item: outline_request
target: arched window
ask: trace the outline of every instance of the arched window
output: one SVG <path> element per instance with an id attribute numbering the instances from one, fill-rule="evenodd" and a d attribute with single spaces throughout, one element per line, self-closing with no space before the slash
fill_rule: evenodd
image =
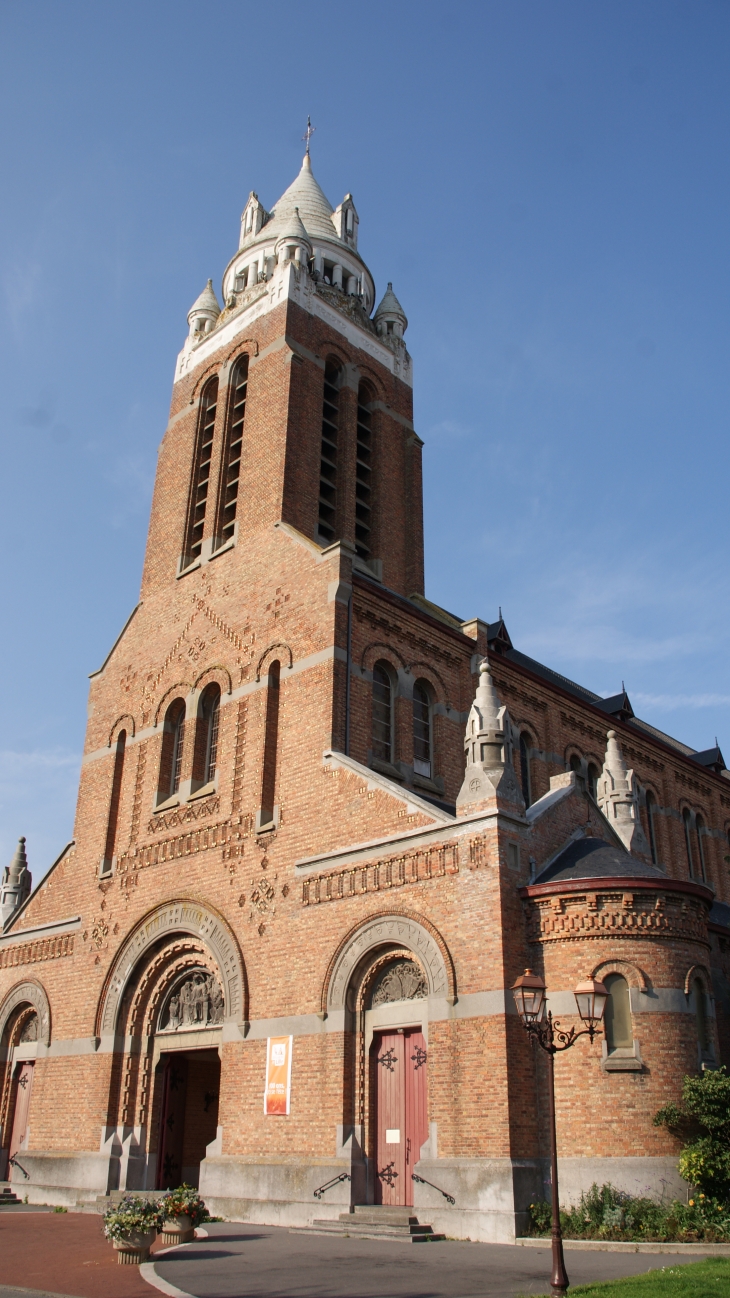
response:
<path id="1" fill-rule="evenodd" d="M 711 1042 L 708 1019 L 707 994 L 702 978 L 694 977 L 692 984 L 692 988 L 694 1003 L 694 1009 L 698 1042 L 701 1054 L 705 1056 L 709 1054 L 711 1049 Z"/>
<path id="2" fill-rule="evenodd" d="M 427 682 L 423 680 L 416 680 L 413 689 L 413 740 L 414 770 L 415 774 L 430 778 L 432 771 L 431 702 L 429 688 Z"/>
<path id="3" fill-rule="evenodd" d="M 392 763 L 393 757 L 393 692 L 391 675 L 387 664 L 378 661 L 373 670 L 372 725 L 372 744 L 374 757 L 388 763 Z"/>
<path id="4" fill-rule="evenodd" d="M 697 840 L 697 853 L 700 875 L 702 881 L 706 881 L 706 867 L 704 847 L 704 838 L 705 826 L 702 816 L 697 815 L 695 824 Z"/>
<path id="5" fill-rule="evenodd" d="M 213 377 L 205 387 L 201 397 L 191 482 L 183 566 L 187 566 L 200 557 L 202 545 L 208 494 L 218 392 L 218 379 Z"/>
<path id="6" fill-rule="evenodd" d="M 692 846 L 691 827 L 691 813 L 686 807 L 682 814 L 685 836 L 685 842 L 690 879 L 694 877 L 694 863 Z"/>
<path id="7" fill-rule="evenodd" d="M 322 421 L 320 481 L 319 504 L 319 534 L 328 545 L 334 541 L 336 533 L 337 472 L 338 436 L 341 369 L 337 362 L 328 361 L 325 368 Z"/>
<path id="8" fill-rule="evenodd" d="M 530 758 L 531 744 L 531 738 L 525 731 L 520 734 L 519 746 L 520 760 L 520 770 L 522 790 L 523 797 L 526 808 L 530 806 L 532 801 L 531 788 Z"/>
<path id="9" fill-rule="evenodd" d="M 576 774 L 576 783 L 580 789 L 585 789 L 585 778 L 583 772 L 583 761 L 577 754 L 573 754 L 570 759 L 570 769 Z"/>
<path id="10" fill-rule="evenodd" d="M 117 738 L 114 762 L 104 853 L 100 870 L 102 875 L 111 873 L 115 854 L 118 816 L 122 785 L 126 742 L 127 735 L 125 730 L 121 730 Z"/>
<path id="11" fill-rule="evenodd" d="M 600 773 L 599 768 L 593 763 L 588 764 L 587 776 L 588 792 L 595 802 L 597 799 L 597 785 Z"/>
<path id="12" fill-rule="evenodd" d="M 280 696 L 280 662 L 276 659 L 269 667 L 266 707 L 260 814 L 258 828 L 263 828 L 274 823 L 278 749 L 278 739 Z"/>
<path id="13" fill-rule="evenodd" d="M 604 1015 L 604 1027 L 608 1053 L 621 1049 L 631 1048 L 633 1044 L 633 1036 L 628 983 L 624 977 L 617 973 L 612 973 L 602 979 L 609 992 Z"/>
<path id="14" fill-rule="evenodd" d="M 658 864 L 658 859 L 657 836 L 655 818 L 657 806 L 656 799 L 652 792 L 648 791 L 646 795 L 646 804 L 648 835 L 652 860 L 654 864 Z"/>
<path id="15" fill-rule="evenodd" d="M 185 713 L 185 703 L 179 697 L 170 704 L 165 715 L 158 787 L 158 802 L 163 802 L 179 793 L 184 747 Z"/>
<path id="16" fill-rule="evenodd" d="M 196 790 L 207 786 L 213 782 L 216 774 L 219 726 L 219 713 L 221 693 L 219 684 L 212 682 L 205 689 L 201 697 L 197 720 L 193 769 L 193 789 Z"/>
<path id="17" fill-rule="evenodd" d="M 372 398 L 369 390 L 365 384 L 361 383 L 358 389 L 357 413 L 356 480 L 355 527 L 356 551 L 360 558 L 367 560 L 370 556 L 372 494 L 372 415 L 368 405 Z"/>
<path id="18" fill-rule="evenodd" d="M 216 527 L 216 547 L 221 547 L 234 537 L 241 465 L 242 441 L 246 404 L 249 358 L 245 354 L 237 360 L 230 382 L 228 416 L 221 466 L 217 522 Z"/>

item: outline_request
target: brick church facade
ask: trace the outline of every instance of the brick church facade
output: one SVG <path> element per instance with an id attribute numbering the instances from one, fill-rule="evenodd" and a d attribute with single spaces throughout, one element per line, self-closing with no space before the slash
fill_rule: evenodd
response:
<path id="1" fill-rule="evenodd" d="M 611 991 L 605 1032 L 556 1061 L 557 1128 L 564 1196 L 603 1180 L 636 1192 L 681 1193 L 675 1139 L 651 1124 L 654 1111 L 679 1093 L 684 1073 L 715 1067 L 730 1055 L 729 776 L 718 748 L 699 754 L 636 718 L 626 693 L 604 700 L 520 653 L 502 621 L 460 620 L 424 596 L 420 441 L 412 422 L 412 366 L 403 337 L 408 321 L 390 285 L 376 310 L 375 284 L 358 250 L 358 216 L 350 194 L 333 212 L 305 157 L 301 172 L 270 213 L 252 193 L 242 215 L 240 245 L 224 274 L 222 311 L 210 282 L 191 310 L 160 452 L 140 601 L 92 682 L 74 839 L 33 892 L 22 846 L 3 876 L 0 951 L 0 1173 L 33 1202 L 90 1203 L 111 1190 L 196 1182 L 214 1212 L 240 1220 L 303 1225 L 361 1203 L 411 1204 L 451 1236 L 509 1240 L 524 1229 L 529 1201 L 545 1192 L 548 1151 L 544 1068 L 516 1016 L 510 986 L 528 965 L 545 976 L 552 1008 L 566 1026 L 577 1020 L 572 990 L 585 977 L 602 977 Z"/>

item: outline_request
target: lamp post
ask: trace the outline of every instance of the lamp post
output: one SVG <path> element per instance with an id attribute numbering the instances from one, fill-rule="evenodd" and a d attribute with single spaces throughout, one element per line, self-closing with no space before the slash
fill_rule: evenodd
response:
<path id="1" fill-rule="evenodd" d="M 570 1285 L 564 1263 L 562 1235 L 560 1226 L 554 1080 L 554 1057 L 557 1052 L 570 1048 L 581 1035 L 589 1035 L 591 1042 L 599 1031 L 609 993 L 604 984 L 591 978 L 577 986 L 574 993 L 580 1018 L 588 1025 L 578 1031 L 572 1026 L 566 1031 L 561 1029 L 549 1010 L 545 1013 L 546 983 L 528 968 L 516 981 L 512 988 L 518 1013 L 526 1030 L 538 1043 L 547 1056 L 551 1162 L 552 1220 L 552 1264 L 551 1291 L 553 1295 L 564 1295 Z"/>

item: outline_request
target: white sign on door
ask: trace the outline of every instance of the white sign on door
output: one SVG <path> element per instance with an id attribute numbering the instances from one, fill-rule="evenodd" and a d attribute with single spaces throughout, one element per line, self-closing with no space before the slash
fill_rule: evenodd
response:
<path id="1" fill-rule="evenodd" d="M 385 1140 L 386 1144 L 400 1144 L 400 1129 L 386 1129 L 385 1136 Z"/>

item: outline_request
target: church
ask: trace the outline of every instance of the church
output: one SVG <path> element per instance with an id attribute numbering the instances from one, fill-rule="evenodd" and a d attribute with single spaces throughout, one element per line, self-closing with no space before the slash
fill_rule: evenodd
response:
<path id="1" fill-rule="evenodd" d="M 573 989 L 587 978 L 601 979 L 610 993 L 602 1032 L 555 1059 L 555 1094 L 562 1198 L 571 1200 L 597 1180 L 637 1194 L 683 1195 L 674 1136 L 651 1123 L 657 1108 L 679 1095 L 683 1077 L 730 1061 L 730 773 L 717 746 L 699 753 L 636 717 L 625 691 L 604 699 L 522 653 L 502 620 L 444 610 L 425 596 L 420 438 L 414 426 L 406 315 L 390 283 L 380 296 L 359 249 L 359 216 L 351 193 L 334 210 L 315 178 L 308 149 L 298 176 L 269 211 L 252 191 L 242 213 L 238 246 L 223 274 L 221 300 L 210 280 L 188 313 L 188 334 L 176 362 L 169 421 L 161 443 L 140 597 L 103 664 L 92 675 L 74 837 L 33 891 L 23 839 L 2 877 L 0 956 L 0 1177 L 29 1202 L 92 1206 L 114 1191 L 197 1184 L 213 1214 L 240 1221 L 307 1227 L 366 1205 L 408 1207 L 448 1236 L 509 1242 L 526 1230 L 529 1204 L 546 1193 L 550 1158 L 545 1063 L 517 1016 L 511 986 L 528 967 L 545 978 L 549 1006 L 565 1028 L 579 1023 Z"/>

